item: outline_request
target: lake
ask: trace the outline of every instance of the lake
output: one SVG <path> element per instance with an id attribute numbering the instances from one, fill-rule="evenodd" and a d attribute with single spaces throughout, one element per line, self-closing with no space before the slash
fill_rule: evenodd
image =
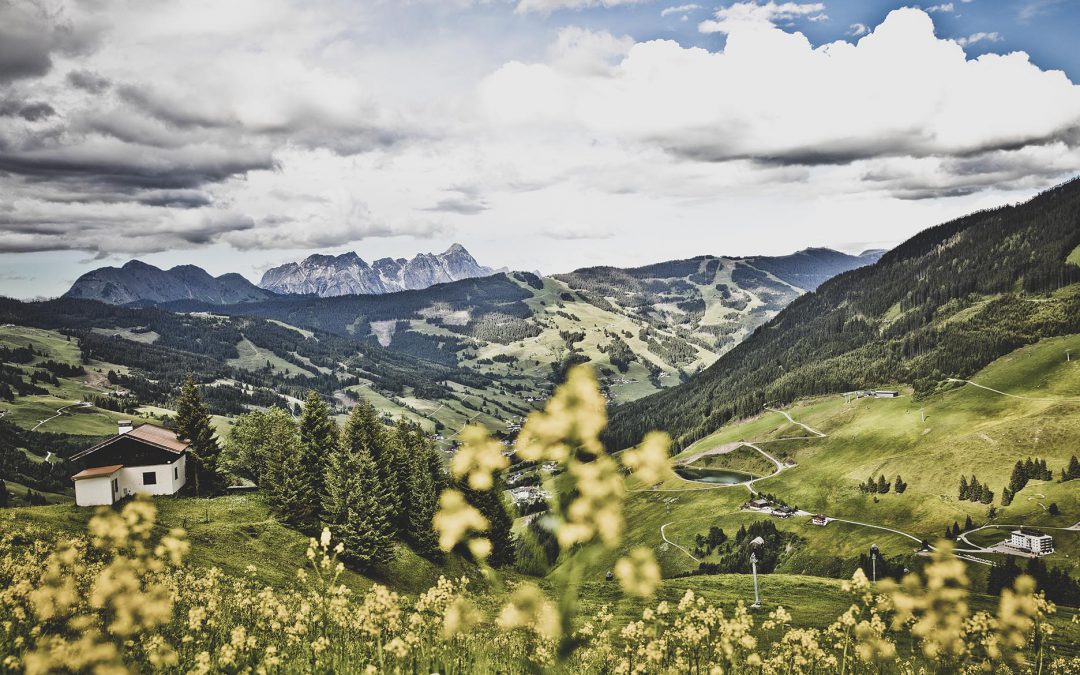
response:
<path id="1" fill-rule="evenodd" d="M 752 474 L 723 469 L 713 469 L 681 466 L 675 468 L 675 472 L 684 479 L 699 482 L 732 485 L 746 482 L 755 478 Z"/>

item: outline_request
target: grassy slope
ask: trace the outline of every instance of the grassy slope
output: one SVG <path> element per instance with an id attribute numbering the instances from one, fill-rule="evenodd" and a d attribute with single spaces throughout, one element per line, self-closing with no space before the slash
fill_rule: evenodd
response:
<path id="1" fill-rule="evenodd" d="M 161 528 L 184 527 L 192 547 L 186 561 L 198 567 L 218 567 L 230 575 L 249 575 L 248 566 L 255 566 L 253 576 L 261 583 L 281 587 L 294 579 L 298 568 L 306 565 L 307 536 L 286 527 L 273 519 L 261 497 L 256 494 L 226 496 L 208 500 L 180 497 L 156 498 L 154 502 L 158 509 L 158 523 Z M 440 575 L 454 576 L 473 575 L 473 571 L 456 558 L 439 566 L 418 556 L 406 547 L 399 545 L 396 557 L 389 565 L 366 576 L 349 570 L 344 573 L 342 582 L 356 590 L 365 589 L 376 581 L 406 593 L 419 593 L 435 584 Z M 62 537 L 83 534 L 94 509 L 81 508 L 69 503 L 48 506 L 16 508 L 0 511 L 0 532 L 22 526 L 42 528 Z"/>
<path id="2" fill-rule="evenodd" d="M 955 385 L 919 403 L 906 396 L 895 399 L 861 399 L 847 404 L 842 396 L 803 401 L 788 410 L 795 419 L 828 434 L 827 438 L 774 441 L 778 438 L 808 435 L 772 411 L 726 427 L 689 448 L 676 459 L 737 440 L 774 440 L 761 446 L 777 457 L 791 456 L 799 466 L 756 484 L 758 491 L 773 493 L 806 510 L 894 528 L 935 541 L 947 526 L 970 515 L 977 524 L 986 520 L 987 506 L 956 500 L 958 476 L 975 474 L 994 489 L 999 523 L 1068 527 L 1080 521 L 1080 484 L 1032 481 L 1008 507 L 1000 507 L 1000 495 L 1015 462 L 1030 455 L 1045 458 L 1055 474 L 1080 447 L 1080 360 L 1065 362 L 1064 349 L 1080 352 L 1080 335 L 1046 340 L 1007 355 L 973 377 L 973 381 L 1018 395 L 1049 399 L 1076 398 L 1076 403 L 1014 399 L 970 386 Z M 668 539 L 692 550 L 694 535 L 716 524 L 732 535 L 739 525 L 764 516 L 738 511 L 751 493 L 744 487 L 708 488 L 681 480 L 672 471 L 659 487 L 671 492 L 632 492 L 627 503 L 626 549 L 637 544 L 653 545 L 666 577 L 697 567 L 685 552 L 662 541 L 659 530 L 664 523 Z M 776 521 L 776 525 L 805 537 L 806 544 L 781 564 L 781 572 L 811 571 L 833 557 L 854 557 L 876 542 L 887 557 L 911 552 L 916 543 L 897 534 L 839 523 L 813 527 L 806 516 Z M 1054 532 L 1058 552 L 1047 563 L 1080 572 L 1080 532 Z M 905 494 L 865 495 L 856 488 L 863 479 L 883 473 L 891 481 L 898 472 L 910 486 Z M 589 573 L 598 575 L 610 569 L 621 550 L 597 559 Z M 1056 502 L 1062 515 L 1052 518 L 1043 507 Z M 996 542 L 1003 537 L 999 530 L 985 535 Z M 631 490 L 643 488 L 632 477 L 627 484 Z"/>
<path id="3" fill-rule="evenodd" d="M 1070 254 L 1067 258 L 1067 261 L 1073 265 L 1080 266 L 1080 246 L 1077 246 Z"/>
<path id="4" fill-rule="evenodd" d="M 50 394 L 19 397 L 13 402 L 0 401 L 0 411 L 6 411 L 5 419 L 29 430 L 43 420 L 49 420 L 38 430 L 90 436 L 101 436 L 115 433 L 117 421 L 131 416 L 97 408 L 69 409 L 54 419 L 58 409 L 80 402 L 88 395 L 101 395 L 110 389 L 104 374 L 109 370 L 127 373 L 126 367 L 93 360 L 85 368 L 88 375 L 72 378 L 59 378 L 59 386 L 43 385 Z M 80 352 L 76 342 L 57 332 L 18 326 L 0 326 L 0 345 L 15 347 L 31 345 L 39 355 L 32 364 L 18 365 L 26 378 L 36 369 L 35 364 L 47 359 L 72 364 L 80 363 Z"/>

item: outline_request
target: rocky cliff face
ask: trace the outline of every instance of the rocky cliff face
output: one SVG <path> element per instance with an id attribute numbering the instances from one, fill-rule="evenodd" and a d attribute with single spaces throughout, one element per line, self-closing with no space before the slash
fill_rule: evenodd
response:
<path id="1" fill-rule="evenodd" d="M 231 273 L 215 278 L 199 267 L 189 265 L 179 266 L 166 270 L 133 259 L 122 267 L 103 267 L 84 274 L 73 285 L 64 297 L 91 299 L 119 305 L 141 302 L 165 302 L 189 299 L 215 304 L 232 304 L 269 299 L 274 293 L 259 288 L 239 274 Z"/>
<path id="2" fill-rule="evenodd" d="M 262 289 L 284 294 L 313 294 L 324 297 L 354 294 L 372 295 L 408 290 L 418 290 L 437 284 L 491 275 L 496 271 L 480 265 L 462 245 L 455 244 L 441 254 L 418 254 L 410 260 L 383 258 L 369 264 L 352 252 L 337 256 L 313 255 L 298 263 L 290 263 L 267 270 L 259 284 Z"/>

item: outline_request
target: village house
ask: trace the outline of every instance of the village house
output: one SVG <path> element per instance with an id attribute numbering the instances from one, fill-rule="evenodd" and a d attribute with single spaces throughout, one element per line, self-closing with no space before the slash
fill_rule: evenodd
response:
<path id="1" fill-rule="evenodd" d="M 138 493 L 157 495 L 171 495 L 179 491 L 186 482 L 187 442 L 179 440 L 173 431 L 146 424 L 135 429 L 130 421 L 120 421 L 117 435 L 73 456 L 70 461 L 83 470 L 71 477 L 75 485 L 76 504 L 80 506 L 110 505 L 123 498 Z"/>
<path id="2" fill-rule="evenodd" d="M 821 514 L 816 514 L 812 517 L 811 521 L 813 525 L 824 526 L 828 524 L 829 519 L 825 515 Z"/>
<path id="3" fill-rule="evenodd" d="M 1051 536 L 1038 531 L 1024 528 L 1011 532 L 1011 537 L 1006 543 L 1007 546 L 1039 556 L 1050 554 L 1054 552 L 1053 541 Z"/>

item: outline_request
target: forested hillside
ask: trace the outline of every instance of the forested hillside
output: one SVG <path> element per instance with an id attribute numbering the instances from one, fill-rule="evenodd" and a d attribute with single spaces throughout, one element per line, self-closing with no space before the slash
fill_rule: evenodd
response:
<path id="1" fill-rule="evenodd" d="M 884 255 L 876 265 L 851 271 L 825 282 L 815 292 L 803 295 L 699 376 L 685 384 L 616 409 L 606 440 L 613 449 L 635 444 L 646 430 L 666 429 L 684 446 L 734 418 L 755 414 L 767 403 L 788 402 L 798 397 L 900 382 L 914 384 L 917 393 L 933 389 L 944 377 L 968 375 L 1007 352 L 1047 336 L 1080 332 L 1080 268 L 1066 261 L 1080 243 L 1080 181 L 1075 180 L 1041 194 L 1027 203 L 979 212 L 927 230 Z"/>

